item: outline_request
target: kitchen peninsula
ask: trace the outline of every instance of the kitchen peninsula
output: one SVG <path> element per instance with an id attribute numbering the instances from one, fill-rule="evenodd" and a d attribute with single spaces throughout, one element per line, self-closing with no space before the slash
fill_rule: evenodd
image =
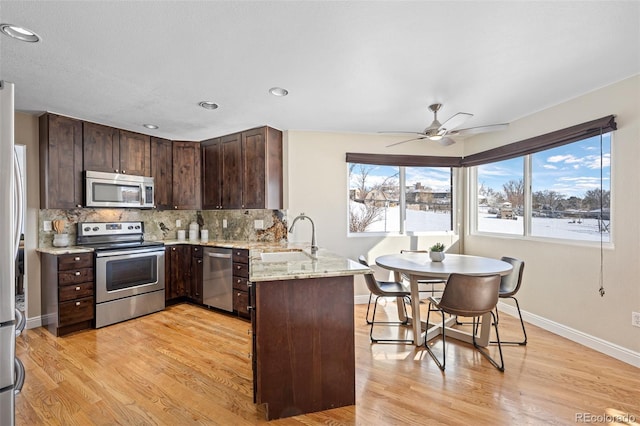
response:
<path id="1" fill-rule="evenodd" d="M 252 251 L 250 280 L 252 284 L 251 305 L 253 348 L 254 402 L 267 404 L 267 418 L 274 419 L 355 404 L 355 362 L 353 306 L 354 294 L 354 275 L 367 273 L 368 269 L 349 259 L 337 256 L 321 248 L 313 257 L 308 251 L 285 251 L 274 253 L 262 253 L 258 250 Z"/>

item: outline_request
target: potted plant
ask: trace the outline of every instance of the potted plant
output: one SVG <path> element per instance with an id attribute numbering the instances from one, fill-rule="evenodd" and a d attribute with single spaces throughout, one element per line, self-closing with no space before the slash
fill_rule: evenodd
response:
<path id="1" fill-rule="evenodd" d="M 440 262 L 444 260 L 445 256 L 444 249 L 445 251 L 445 245 L 442 243 L 437 243 L 433 245 L 432 245 L 429 250 L 429 256 L 432 261 L 436 262 Z"/>

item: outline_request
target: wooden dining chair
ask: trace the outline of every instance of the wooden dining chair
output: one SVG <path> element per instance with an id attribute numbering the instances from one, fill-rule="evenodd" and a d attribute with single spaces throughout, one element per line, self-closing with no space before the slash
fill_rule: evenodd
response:
<path id="1" fill-rule="evenodd" d="M 366 319 L 370 327 L 370 340 L 374 343 L 382 342 L 397 343 L 414 343 L 413 339 L 378 339 L 373 336 L 374 325 L 378 324 L 391 325 L 408 325 L 408 318 L 406 310 L 406 304 L 411 304 L 410 297 L 410 291 L 401 283 L 393 281 L 392 282 L 376 280 L 372 272 L 364 275 L 364 279 L 370 292 L 370 299 L 375 296 L 373 312 L 369 321 L 369 313 L 370 303 L 367 309 Z M 380 298 L 389 298 L 400 299 L 404 301 L 403 308 L 405 311 L 405 321 L 375 321 L 378 302 Z M 369 267 L 365 257 L 361 255 L 358 261 L 363 265 Z"/>
<path id="2" fill-rule="evenodd" d="M 441 370 L 445 371 L 446 359 L 446 336 L 445 313 L 458 316 L 473 317 L 472 340 L 474 347 L 500 371 L 504 372 L 504 363 L 496 319 L 494 312 L 498 301 L 498 293 L 500 285 L 500 275 L 478 276 L 463 275 L 454 273 L 449 276 L 441 298 L 429 297 L 430 308 L 427 314 L 427 322 L 428 324 L 432 306 L 442 313 L 442 362 L 438 359 L 430 347 L 429 342 L 425 340 L 425 348 Z M 492 323 L 495 329 L 500 359 L 500 365 L 495 361 L 486 350 L 476 343 L 476 328 L 475 323 L 483 315 L 488 313 L 492 316 Z"/>

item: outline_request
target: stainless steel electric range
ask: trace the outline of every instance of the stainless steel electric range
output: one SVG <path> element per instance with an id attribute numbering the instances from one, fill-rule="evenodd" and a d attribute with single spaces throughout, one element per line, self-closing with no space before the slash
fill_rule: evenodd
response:
<path id="1" fill-rule="evenodd" d="M 77 245 L 94 249 L 95 293 L 96 307 L 95 311 L 96 329 L 105 326 L 162 310 L 165 305 L 165 250 L 163 242 L 151 241 L 144 241 L 144 222 L 82 222 L 78 224 Z"/>

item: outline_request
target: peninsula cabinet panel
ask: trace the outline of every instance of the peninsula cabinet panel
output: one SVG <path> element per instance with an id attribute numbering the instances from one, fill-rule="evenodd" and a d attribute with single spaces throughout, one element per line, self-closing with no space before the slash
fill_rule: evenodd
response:
<path id="1" fill-rule="evenodd" d="M 222 198 L 222 207 L 225 209 L 238 209 L 243 208 L 242 197 L 242 174 L 243 170 L 242 159 L 242 142 L 241 133 L 229 135 L 221 138 L 221 148 L 222 170 L 221 178 Z"/>
<path id="2" fill-rule="evenodd" d="M 83 206 L 83 160 L 82 125 L 81 121 L 53 114 L 45 114 L 39 117 L 40 173 L 40 208 L 47 209 L 70 209 Z"/>
<path id="3" fill-rule="evenodd" d="M 221 169 L 221 138 L 215 138 L 201 142 L 202 164 L 202 209 L 208 210 L 221 209 L 222 205 L 221 178 L 222 176 Z"/>
<path id="4" fill-rule="evenodd" d="M 114 172 L 120 168 L 119 162 L 120 157 L 119 148 L 119 130 L 115 128 L 88 122 L 83 122 L 83 136 L 84 170 L 104 172 Z"/>
<path id="5" fill-rule="evenodd" d="M 173 166 L 172 162 L 173 154 L 173 148 L 172 141 L 155 137 L 151 137 L 150 141 L 151 147 L 151 175 L 154 179 L 155 188 L 154 199 L 156 208 L 161 209 L 171 209 L 174 207 L 173 200 L 173 176 L 172 172 Z"/>
<path id="6" fill-rule="evenodd" d="M 253 209 L 277 209 L 282 208 L 282 178 L 282 132 L 269 127 L 263 127 L 242 132 L 243 175 L 242 180 L 242 208 Z"/>
<path id="7" fill-rule="evenodd" d="M 119 130 L 119 140 L 120 168 L 117 172 L 125 174 L 144 176 L 151 176 L 150 151 L 150 136 L 123 130 Z"/>
<path id="8" fill-rule="evenodd" d="M 201 163 L 200 142 L 174 141 L 173 146 L 173 203 L 175 209 L 201 209 Z"/>
<path id="9" fill-rule="evenodd" d="M 253 283 L 254 294 L 252 298 L 253 307 L 252 321 L 254 344 L 254 389 L 256 403 L 267 404 L 267 416 L 269 420 L 355 404 L 355 363 L 353 297 L 353 276 L 257 282 Z"/>

